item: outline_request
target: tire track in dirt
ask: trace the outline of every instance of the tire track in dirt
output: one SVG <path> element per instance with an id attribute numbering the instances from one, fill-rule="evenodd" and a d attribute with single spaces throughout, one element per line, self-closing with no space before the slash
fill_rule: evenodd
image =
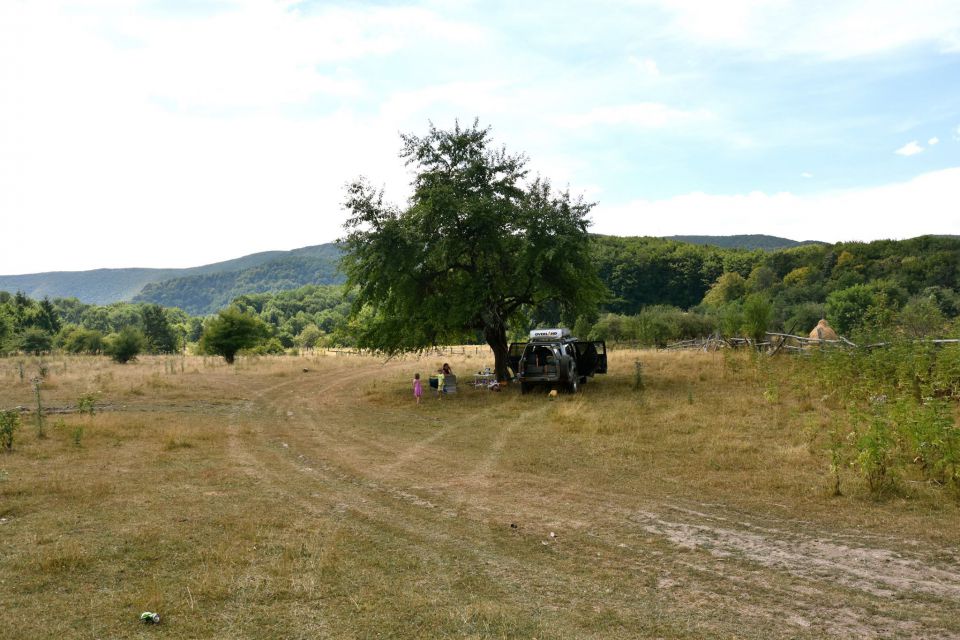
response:
<path id="1" fill-rule="evenodd" d="M 487 540 L 491 523 L 488 517 L 477 517 L 456 509 L 444 508 L 379 478 L 375 480 L 346 472 L 337 465 L 299 453 L 295 447 L 279 447 L 269 450 L 270 457 L 246 456 L 257 464 L 257 477 L 302 511 L 320 519 L 331 518 L 332 512 L 351 512 L 374 527 L 398 531 L 406 540 L 427 542 L 428 547 L 452 558 L 474 557 L 474 569 L 503 584 L 512 584 L 520 592 L 528 592 L 533 584 L 538 588 L 546 588 L 547 593 L 558 593 L 571 588 L 565 576 L 567 572 L 553 570 L 545 563 L 532 565 L 508 551 L 494 551 Z M 609 586 L 599 581 L 600 577 L 584 576 L 577 581 L 576 592 L 610 592 Z M 503 527 L 507 535 L 516 536 L 522 545 L 540 545 L 538 533 L 531 531 L 511 531 L 504 520 Z M 338 502 L 332 511 L 320 497 L 335 492 Z M 301 473 L 296 483 L 291 483 L 291 474 L 273 462 L 278 462 Z M 497 441 L 500 450 L 507 437 L 505 433 Z M 481 462 L 479 469 L 489 468 L 489 462 Z M 412 444 L 411 449 L 422 448 L 421 442 Z M 264 399 L 266 388 L 256 396 Z"/>
<path id="2" fill-rule="evenodd" d="M 960 600 L 960 567 L 955 564 L 938 567 L 884 548 L 856 546 L 841 543 L 824 536 L 803 534 L 783 529 L 756 526 L 749 523 L 736 523 L 725 518 L 699 513 L 699 520 L 676 518 L 680 509 L 667 505 L 666 510 L 674 511 L 674 518 L 646 511 L 637 511 L 631 519 L 647 532 L 664 537 L 681 548 L 702 549 L 717 557 L 736 557 L 801 577 L 815 580 L 827 578 L 838 581 L 845 586 L 882 597 L 900 594 L 921 593 L 955 601 Z"/>

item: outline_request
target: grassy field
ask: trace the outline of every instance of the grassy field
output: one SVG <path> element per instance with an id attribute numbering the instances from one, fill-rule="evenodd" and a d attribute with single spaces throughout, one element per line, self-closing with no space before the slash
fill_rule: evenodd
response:
<path id="1" fill-rule="evenodd" d="M 960 638 L 960 503 L 954 494 L 918 483 L 877 502 L 851 473 L 844 478 L 844 496 L 833 498 L 825 433 L 833 421 L 828 392 L 807 378 L 805 366 L 789 358 L 759 362 L 746 355 L 613 351 L 609 376 L 599 376 L 575 396 L 476 391 L 463 386 L 470 372 L 493 362 L 484 354 L 383 360 L 347 355 L 242 359 L 232 368 L 213 358 L 145 358 L 123 367 L 98 358 L 50 358 L 43 393 L 46 438 L 39 439 L 32 414 L 25 414 L 11 453 L 0 454 L 0 633 L 3 638 L 813 638 Z M 461 377 L 460 393 L 414 406 L 409 380 L 437 368 L 446 359 Z M 30 360 L 22 381 L 14 359 L 0 360 L 0 408 L 34 405 Z M 95 416 L 74 411 L 83 394 L 96 394 Z M 162 624 L 144 627 L 137 618 L 145 610 L 160 612 Z M 634 389 L 636 359 L 643 361 L 643 390 Z"/>

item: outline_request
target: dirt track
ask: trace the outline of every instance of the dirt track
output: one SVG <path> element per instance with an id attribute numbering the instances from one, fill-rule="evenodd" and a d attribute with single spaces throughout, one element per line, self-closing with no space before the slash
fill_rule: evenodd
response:
<path id="1" fill-rule="evenodd" d="M 756 637 L 960 637 L 948 620 L 960 617 L 960 567 L 955 548 L 933 548 L 904 539 L 839 528 L 783 514 L 782 508 L 752 513 L 722 502 L 703 503 L 660 493 L 655 495 L 592 490 L 574 482 L 508 472 L 499 464 L 524 416 L 497 426 L 479 419 L 468 425 L 411 408 L 370 403 L 350 391 L 371 375 L 368 368 L 319 385 L 317 376 L 304 375 L 245 390 L 249 399 L 233 408 L 230 448 L 237 465 L 280 500 L 294 502 L 306 517 L 390 530 L 420 552 L 467 558 L 466 567 L 504 585 L 510 595 L 535 602 L 548 618 L 572 606 L 614 610 L 624 621 L 620 635 L 632 636 L 630 612 L 645 611 L 682 622 L 664 635 L 681 634 Z M 455 455 L 458 431 L 472 428 L 471 441 L 481 442 L 465 460 Z M 359 413 L 387 437 L 371 439 L 368 430 L 352 429 Z M 410 367 L 403 362 L 377 367 L 377 377 L 388 378 Z M 278 431 L 256 426 L 271 423 L 263 415 L 282 416 L 286 427 Z"/>

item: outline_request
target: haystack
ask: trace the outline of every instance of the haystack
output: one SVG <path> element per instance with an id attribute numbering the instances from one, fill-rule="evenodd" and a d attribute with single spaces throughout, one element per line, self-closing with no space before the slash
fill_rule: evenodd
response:
<path id="1" fill-rule="evenodd" d="M 821 319 L 813 330 L 810 332 L 809 337 L 812 340 L 839 340 L 839 336 L 827 323 L 825 319 Z"/>

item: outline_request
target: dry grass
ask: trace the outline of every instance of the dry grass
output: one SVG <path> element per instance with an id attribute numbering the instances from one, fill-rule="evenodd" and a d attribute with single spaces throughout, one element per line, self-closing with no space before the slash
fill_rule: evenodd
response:
<path id="1" fill-rule="evenodd" d="M 610 375 L 591 381 L 577 397 L 468 390 L 469 372 L 493 363 L 480 353 L 382 361 L 356 356 L 242 359 L 232 368 L 213 358 L 146 358 L 124 367 L 97 358 L 53 358 L 43 393 L 44 404 L 62 412 L 48 417 L 48 439 L 38 440 L 28 415 L 10 455 L 0 455 L 0 629 L 4 638 L 77 637 L 279 638 L 461 638 L 960 637 L 960 567 L 957 560 L 958 505 L 955 497 L 919 484 L 886 501 L 872 501 L 854 477 L 845 478 L 845 497 L 832 498 L 824 433 L 833 418 L 822 389 L 809 388 L 792 360 L 754 361 L 748 356 L 613 351 Z M 461 393 L 439 400 L 428 393 L 416 409 L 409 386 L 414 371 L 426 375 L 445 360 L 460 374 Z M 0 360 L 0 407 L 32 406 L 31 360 L 21 383 L 16 360 Z M 97 393 L 97 415 L 71 413 L 81 394 Z M 159 611 L 164 620 L 158 629 L 141 626 L 136 617 L 144 610 Z M 633 389 L 634 361 L 643 360 L 644 390 Z"/>

